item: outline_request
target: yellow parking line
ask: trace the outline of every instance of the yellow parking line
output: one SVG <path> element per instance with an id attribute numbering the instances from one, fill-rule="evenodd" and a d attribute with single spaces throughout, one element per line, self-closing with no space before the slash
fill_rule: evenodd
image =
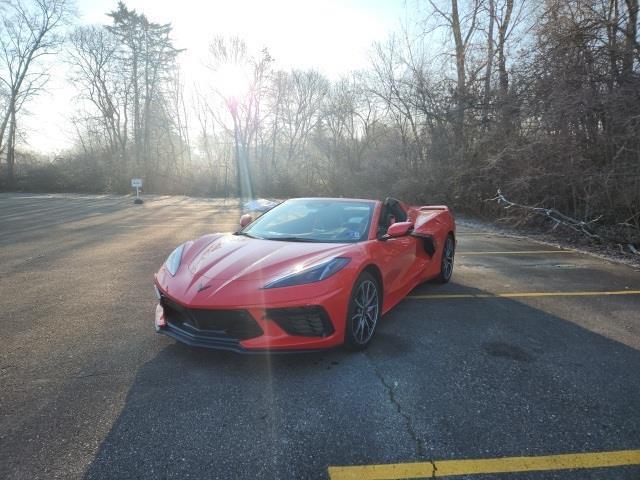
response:
<path id="1" fill-rule="evenodd" d="M 466 252 L 464 251 L 458 252 L 455 254 L 459 256 L 472 255 L 521 255 L 538 254 L 561 253 L 577 253 L 577 251 L 568 249 L 556 249 L 552 250 L 537 250 L 515 251 L 479 251 Z"/>
<path id="2" fill-rule="evenodd" d="M 438 294 L 410 295 L 405 298 L 411 299 L 449 299 L 482 298 L 517 298 L 540 297 L 565 297 L 575 296 L 579 297 L 586 296 L 603 296 L 626 295 L 640 295 L 640 290 L 623 290 L 619 291 L 587 291 L 565 292 L 508 292 L 504 293 L 454 294 Z"/>
<path id="3" fill-rule="evenodd" d="M 617 451 L 565 454 L 533 457 L 508 457 L 488 459 L 445 460 L 441 461 L 357 466 L 329 467 L 328 472 L 331 480 L 373 480 L 427 478 L 436 478 L 459 475 L 491 474 L 574 469 L 584 469 L 636 465 L 640 465 L 640 450 L 623 450 Z"/>

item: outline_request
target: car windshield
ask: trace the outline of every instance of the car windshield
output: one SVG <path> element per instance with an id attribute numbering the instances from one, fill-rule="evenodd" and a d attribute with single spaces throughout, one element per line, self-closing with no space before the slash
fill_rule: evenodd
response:
<path id="1" fill-rule="evenodd" d="M 243 234 L 270 240 L 339 243 L 348 243 L 357 242 L 367 238 L 371 222 L 374 203 L 367 201 L 356 201 L 313 199 L 297 199 L 286 201 L 266 213 L 243 230 Z"/>

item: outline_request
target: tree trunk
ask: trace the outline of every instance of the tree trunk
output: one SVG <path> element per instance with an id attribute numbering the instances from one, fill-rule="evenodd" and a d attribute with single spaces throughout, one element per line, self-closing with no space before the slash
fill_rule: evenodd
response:
<path id="1" fill-rule="evenodd" d="M 507 135 L 512 129 L 512 107 L 509 101 L 509 78 L 506 66 L 505 44 L 514 4 L 514 0 L 506 0 L 506 9 L 505 14 L 499 26 L 498 35 L 498 61 L 499 83 L 499 98 L 501 114 L 501 121 L 503 129 Z"/>
<path id="2" fill-rule="evenodd" d="M 633 73 L 633 67 L 635 52 L 638 47 L 637 36 L 637 29 L 639 5 L 638 0 L 625 0 L 628 16 L 625 32 L 625 39 L 624 52 L 622 62 L 622 73 L 623 81 L 630 79 Z"/>
<path id="3" fill-rule="evenodd" d="M 615 81 L 619 77 L 618 64 L 617 29 L 619 19 L 618 0 L 610 0 L 607 22 L 607 32 L 609 51 L 609 74 L 607 80 L 607 84 L 609 93 L 613 92 Z"/>
<path id="4" fill-rule="evenodd" d="M 451 25 L 455 43 L 456 65 L 457 77 L 455 115 L 455 132 L 457 147 L 462 149 L 464 145 L 464 129 L 465 109 L 464 105 L 466 96 L 466 62 L 465 57 L 466 55 L 464 42 L 462 36 L 457 0 L 451 0 L 452 11 L 451 16 Z"/>
<path id="5" fill-rule="evenodd" d="M 505 15 L 499 27 L 498 56 L 499 84 L 500 93 L 504 98 L 508 92 L 509 82 L 508 74 L 506 68 L 505 46 L 507 34 L 510 22 L 510 18 L 512 13 L 514 2 L 513 0 L 506 0 L 506 10 Z"/>
<path id="6" fill-rule="evenodd" d="M 495 19 L 495 0 L 489 0 L 489 23 L 487 37 L 487 62 L 484 86 L 483 113 L 482 118 L 482 123 L 486 131 L 488 128 L 488 115 L 491 93 L 491 80 L 494 52 L 494 48 L 493 35 Z"/>
<path id="7" fill-rule="evenodd" d="M 138 74 L 138 52 L 134 50 L 133 55 L 132 77 L 133 83 L 133 106 L 134 110 L 133 115 L 133 128 L 134 136 L 135 158 L 136 166 L 138 166 L 140 162 L 141 145 L 140 124 L 140 102 Z"/>
<path id="8" fill-rule="evenodd" d="M 13 186 L 15 179 L 15 174 L 14 170 L 15 162 L 15 149 L 16 127 L 16 118 L 15 109 L 12 105 L 10 108 L 9 131 L 7 142 L 7 153 L 6 157 L 7 161 L 7 182 L 9 186 Z"/>

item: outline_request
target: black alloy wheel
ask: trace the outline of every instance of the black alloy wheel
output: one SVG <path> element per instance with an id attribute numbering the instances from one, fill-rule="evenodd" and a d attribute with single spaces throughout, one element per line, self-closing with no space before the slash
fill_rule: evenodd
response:
<path id="1" fill-rule="evenodd" d="M 376 279 L 369 272 L 363 272 L 355 282 L 349 305 L 346 325 L 345 340 L 346 345 L 351 349 L 356 350 L 363 350 L 368 346 L 372 339 L 381 314 L 382 301 L 380 288 Z"/>
<path id="2" fill-rule="evenodd" d="M 454 264 L 455 250 L 455 242 L 453 237 L 450 233 L 446 240 L 443 248 L 440 273 L 436 279 L 437 283 L 448 283 L 452 277 Z"/>

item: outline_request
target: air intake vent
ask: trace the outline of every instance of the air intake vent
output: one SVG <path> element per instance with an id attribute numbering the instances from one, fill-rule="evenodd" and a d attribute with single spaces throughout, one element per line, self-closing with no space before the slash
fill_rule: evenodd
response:
<path id="1" fill-rule="evenodd" d="M 273 309 L 266 310 L 266 317 L 275 322 L 287 333 L 291 335 L 311 337 L 323 337 L 328 336 L 334 333 L 334 329 L 325 310 L 319 306 L 306 307 Z"/>
<path id="2" fill-rule="evenodd" d="M 163 296 L 161 300 L 167 322 L 171 326 L 185 331 L 195 336 L 210 338 L 226 338 L 240 340 L 245 340 L 263 335 L 263 330 L 246 310 L 221 310 L 186 308 Z"/>

